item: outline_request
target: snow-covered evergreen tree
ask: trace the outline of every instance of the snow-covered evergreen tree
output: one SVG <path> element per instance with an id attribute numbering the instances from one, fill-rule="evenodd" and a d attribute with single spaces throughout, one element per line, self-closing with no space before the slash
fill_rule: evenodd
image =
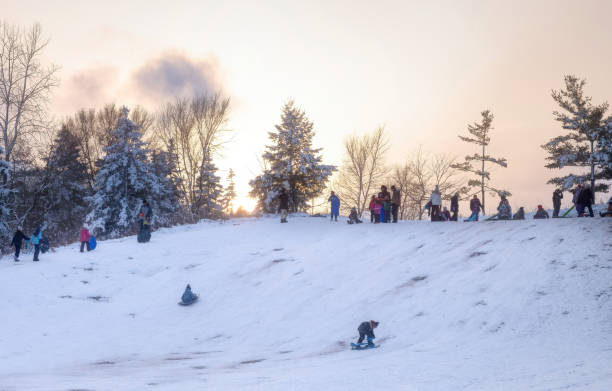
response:
<path id="1" fill-rule="evenodd" d="M 223 202 L 222 202 L 224 213 L 229 216 L 233 214 L 233 203 L 236 197 L 235 184 L 234 180 L 235 176 L 234 172 L 230 167 L 228 174 L 227 181 L 228 183 L 224 190 L 223 197 Z"/>
<path id="2" fill-rule="evenodd" d="M 574 172 L 563 176 L 550 179 L 548 183 L 556 185 L 565 190 L 569 190 L 579 183 L 590 181 L 594 191 L 606 191 L 609 185 L 600 181 L 596 186 L 595 180 L 612 179 L 612 171 L 610 157 L 610 132 L 609 128 L 610 118 L 605 119 L 605 114 L 608 108 L 608 104 L 593 105 L 590 97 L 584 95 L 585 79 L 580 79 L 572 74 L 564 77 L 565 85 L 565 90 L 553 91 L 552 97 L 562 110 L 553 112 L 555 119 L 561 123 L 563 129 L 568 130 L 567 134 L 557 136 L 541 147 L 549 153 L 546 167 L 552 169 L 561 169 L 567 167 L 583 168 L 578 173 Z"/>
<path id="3" fill-rule="evenodd" d="M 91 228 L 103 231 L 107 237 L 118 237 L 135 231 L 137 217 L 143 198 L 148 200 L 153 210 L 152 225 L 156 224 L 160 210 L 159 200 L 163 199 L 163 194 L 167 191 L 166 184 L 155 175 L 155 170 L 148 158 L 149 150 L 146 143 L 141 140 L 142 136 L 137 127 L 128 117 L 128 109 L 124 107 L 116 128 L 112 134 L 112 144 L 105 148 L 106 155 L 96 176 L 95 183 L 95 192 L 91 199 L 92 210 L 87 217 L 87 222 Z"/>
<path id="4" fill-rule="evenodd" d="M 4 156 L 4 151 L 2 147 L 0 147 L 0 240 L 5 243 L 10 240 L 10 228 L 8 224 L 11 214 L 9 204 L 9 198 L 10 190 L 8 186 L 9 176 L 9 165 L 7 161 L 3 160 Z"/>
<path id="5" fill-rule="evenodd" d="M 268 133 L 273 145 L 268 145 L 262 157 L 264 161 L 264 172 L 250 182 L 252 189 L 249 195 L 258 199 L 261 210 L 268 213 L 276 212 L 277 206 L 276 197 L 280 188 L 285 186 L 289 196 L 289 207 L 291 212 L 308 209 L 308 202 L 320 195 L 325 189 L 326 183 L 336 167 L 331 165 L 321 164 L 320 149 L 312 149 L 312 139 L 314 135 L 313 123 L 309 121 L 304 112 L 294 107 L 294 101 L 289 101 L 283 108 L 281 118 L 281 124 L 275 126 L 277 131 Z"/>
<path id="6" fill-rule="evenodd" d="M 198 178 L 198 184 L 200 216 L 204 218 L 216 219 L 221 217 L 223 213 L 222 196 L 223 189 L 220 182 L 221 178 L 216 175 L 218 169 L 212 160 L 211 156 L 208 153 L 203 159 L 202 164 Z"/>
<path id="7" fill-rule="evenodd" d="M 63 127 L 54 141 L 51 153 L 47 159 L 46 170 L 45 174 L 46 178 L 42 198 L 43 207 L 45 211 L 44 220 L 47 225 L 47 231 L 53 243 L 67 243 L 73 241 L 87 214 L 88 178 L 86 165 L 82 162 L 79 141 L 67 128 Z"/>
<path id="8" fill-rule="evenodd" d="M 158 209 L 156 213 L 155 226 L 168 226 L 176 222 L 173 219 L 180 207 L 179 204 L 178 190 L 174 180 L 175 164 L 175 160 L 170 152 L 163 151 L 153 151 L 151 155 L 151 161 L 154 175 L 159 181 L 159 191 L 151 194 L 150 205 L 156 205 Z"/>
<path id="9" fill-rule="evenodd" d="M 482 150 L 481 152 L 466 156 L 464 162 L 451 165 L 451 167 L 460 171 L 467 172 L 474 174 L 479 179 L 471 179 L 467 182 L 469 187 L 480 187 L 481 193 L 481 199 L 483 210 L 485 206 L 485 189 L 489 190 L 502 196 L 507 196 L 511 195 L 509 191 L 494 188 L 489 185 L 490 177 L 490 172 L 486 170 L 486 162 L 492 163 L 502 167 L 507 167 L 507 160 L 504 158 L 495 158 L 486 154 L 486 148 L 490 142 L 490 138 L 489 133 L 492 128 L 493 114 L 488 110 L 481 112 L 482 118 L 481 123 L 468 124 L 468 131 L 473 137 L 458 136 L 461 140 L 478 145 Z M 477 162 L 477 166 L 473 167 L 471 162 Z"/>

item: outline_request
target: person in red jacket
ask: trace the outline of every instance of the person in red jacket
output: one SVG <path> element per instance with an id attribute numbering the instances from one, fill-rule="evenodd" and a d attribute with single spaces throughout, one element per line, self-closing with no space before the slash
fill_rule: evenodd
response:
<path id="1" fill-rule="evenodd" d="M 90 250 L 90 246 L 89 242 L 90 238 L 90 234 L 88 230 L 84 225 L 81 229 L 80 234 L 80 242 L 81 240 L 80 252 L 84 252 L 84 247 L 86 246 L 88 253 Z"/>
<path id="2" fill-rule="evenodd" d="M 372 195 L 371 200 L 369 204 L 369 209 L 371 213 L 371 223 L 373 223 L 377 221 L 376 219 L 376 215 L 375 211 L 377 202 L 376 201 L 376 196 L 374 195 Z"/>

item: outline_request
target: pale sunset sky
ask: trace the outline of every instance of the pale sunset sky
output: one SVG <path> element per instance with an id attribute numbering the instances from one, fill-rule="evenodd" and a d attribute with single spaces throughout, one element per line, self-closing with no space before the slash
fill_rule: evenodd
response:
<path id="1" fill-rule="evenodd" d="M 492 185 L 512 191 L 512 207 L 525 206 L 528 211 L 540 203 L 550 207 L 553 187 L 545 183 L 555 172 L 544 169 L 544 151 L 539 147 L 561 131 L 551 112 L 557 109 L 549 93 L 563 87 L 564 74 L 575 74 L 588 80 L 586 91 L 596 103 L 612 100 L 612 1 L 286 1 L 144 1 L 0 0 L 0 20 L 24 26 L 39 22 L 50 41 L 44 59 L 60 66 L 61 85 L 54 93 L 50 108 L 57 121 L 81 108 L 97 107 L 109 102 L 131 106 L 139 104 L 153 111 L 176 95 L 205 90 L 222 90 L 233 101 L 229 125 L 234 133 L 217 162 L 224 179 L 230 166 L 235 170 L 239 202 L 250 208 L 248 181 L 260 172 L 258 159 L 268 141 L 267 134 L 279 120 L 284 102 L 293 98 L 315 124 L 314 147 L 323 147 L 324 163 L 341 164 L 345 136 L 371 131 L 379 125 L 385 125 L 392 146 L 386 163 L 400 163 L 421 144 L 424 150 L 463 156 L 476 152 L 476 147 L 459 141 L 457 134 L 465 135 L 467 124 L 479 120 L 481 110 L 490 109 L 495 116 L 490 155 L 508 158 L 508 169 L 494 169 Z"/>

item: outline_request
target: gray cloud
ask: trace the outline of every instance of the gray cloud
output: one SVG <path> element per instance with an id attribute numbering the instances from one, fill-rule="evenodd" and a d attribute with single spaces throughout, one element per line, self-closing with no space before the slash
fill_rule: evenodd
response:
<path id="1" fill-rule="evenodd" d="M 181 53 L 173 52 L 167 52 L 156 58 L 150 60 L 133 72 L 131 76 L 131 85 L 141 97 L 151 101 L 157 102 L 170 100 L 177 96 L 192 96 L 196 94 L 207 93 L 221 90 L 221 84 L 217 62 L 213 57 L 203 60 L 194 60 Z"/>
<path id="2" fill-rule="evenodd" d="M 118 69 L 111 67 L 103 67 L 91 67 L 70 75 L 62 84 L 56 96 L 56 107 L 61 114 L 68 115 L 82 108 L 97 107 L 114 100 L 114 96 L 118 87 L 119 82 L 118 77 Z"/>

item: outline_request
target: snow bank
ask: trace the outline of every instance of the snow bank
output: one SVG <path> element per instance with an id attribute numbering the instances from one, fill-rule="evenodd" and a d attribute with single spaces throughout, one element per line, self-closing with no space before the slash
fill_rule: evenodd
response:
<path id="1" fill-rule="evenodd" d="M 80 254 L 76 244 L 46 255 L 36 265 L 25 255 L 19 265 L 5 258 L 0 264 L 0 390 L 198 390 L 358 390 L 362 389 L 425 390 L 487 390 L 612 389 L 612 219 L 563 219 L 461 223 L 409 222 L 379 225 L 334 223 L 318 218 L 296 217 L 281 225 L 276 218 L 233 220 L 223 223 L 208 222 L 155 232 L 150 243 L 139 245 L 134 237 L 101 242 L 95 252 Z M 372 319 L 382 322 L 376 332 L 379 349 L 352 352 L 347 345 L 354 339 L 359 322 Z M 189 308 L 176 305 L 187 282 L 202 298 Z"/>

